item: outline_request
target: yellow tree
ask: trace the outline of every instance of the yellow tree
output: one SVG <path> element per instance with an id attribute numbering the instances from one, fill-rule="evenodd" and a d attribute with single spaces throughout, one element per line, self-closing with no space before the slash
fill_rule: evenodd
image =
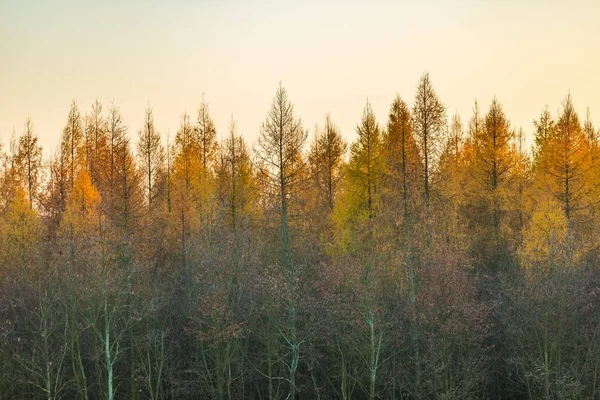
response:
<path id="1" fill-rule="evenodd" d="M 219 146 L 218 145 L 215 126 L 209 112 L 208 104 L 203 101 L 198 110 L 197 117 L 197 121 L 195 126 L 195 130 L 198 136 L 199 152 L 202 179 L 208 179 L 215 164 Z"/>
<path id="2" fill-rule="evenodd" d="M 347 144 L 342 137 L 338 128 L 332 120 L 330 115 L 327 113 L 323 128 L 316 127 L 314 140 L 311 144 L 308 160 L 309 164 L 310 175 L 313 181 L 317 200 L 320 206 L 325 206 L 329 211 L 333 210 L 339 186 L 339 182 L 342 176 L 342 172 L 343 158 L 347 149 Z"/>
<path id="3" fill-rule="evenodd" d="M 60 226 L 58 238 L 60 243 L 68 250 L 63 253 L 64 263 L 67 267 L 65 273 L 68 284 L 68 334 L 70 361 L 79 399 L 88 399 L 89 393 L 88 375 L 85 358 L 81 344 L 86 326 L 81 320 L 81 316 L 83 309 L 80 288 L 86 285 L 85 279 L 90 275 L 91 261 L 95 259 L 97 248 L 93 245 L 97 242 L 100 211 L 100 195 L 93 185 L 88 171 L 83 168 L 78 168 L 78 173 L 74 180 L 73 187 L 69 194 L 65 211 Z"/>
<path id="4" fill-rule="evenodd" d="M 560 203 L 553 199 L 549 198 L 538 202 L 529 222 L 524 230 L 522 243 L 518 253 L 521 264 L 531 278 L 539 273 L 547 273 L 558 268 L 570 267 L 575 265 L 579 254 L 570 247 L 568 232 L 568 222 Z"/>
<path id="5" fill-rule="evenodd" d="M 225 140 L 220 148 L 220 154 L 217 172 L 217 179 L 219 191 L 220 202 L 225 210 L 226 220 L 231 225 L 231 230 L 235 233 L 238 226 L 247 223 L 256 214 L 257 187 L 256 178 L 247 145 L 243 138 L 237 131 L 237 124 L 232 115 L 229 130 L 229 135 Z"/>
<path id="6" fill-rule="evenodd" d="M 388 117 L 387 131 L 384 139 L 385 151 L 386 171 L 388 196 L 392 197 L 386 202 L 393 207 L 402 210 L 404 224 L 408 223 L 409 215 L 416 205 L 417 195 L 421 193 L 421 176 L 423 165 L 414 135 L 411 112 L 407 104 L 398 96 L 393 100 Z"/>
<path id="7" fill-rule="evenodd" d="M 213 204 L 215 200 L 215 185 L 214 172 L 218 150 L 217 134 L 215 126 L 209 112 L 209 108 L 207 103 L 203 101 L 200 106 L 197 113 L 197 120 L 193 130 L 197 136 L 199 164 L 199 182 L 200 184 L 197 201 L 201 219 L 206 228 L 205 232 L 210 232 L 212 224 L 214 224 L 214 208 Z"/>
<path id="8" fill-rule="evenodd" d="M 358 201 L 356 212 L 360 220 L 362 215 L 368 218 L 374 217 L 379 206 L 379 200 L 384 170 L 384 149 L 383 136 L 372 109 L 371 105 L 368 101 L 364 108 L 361 122 L 356 126 L 357 139 L 350 147 L 350 158 L 347 168 L 347 175 L 349 183 L 349 190 L 353 192 L 355 201 Z"/>
<path id="9" fill-rule="evenodd" d="M 501 233 L 503 217 L 509 210 L 509 203 L 506 199 L 510 194 L 515 177 L 515 168 L 519 160 L 514 147 L 515 133 L 510 127 L 510 123 L 506 116 L 500 103 L 494 98 L 487 113 L 483 119 L 482 129 L 473 136 L 473 148 L 472 175 L 473 183 L 471 194 L 473 203 L 477 205 L 478 213 L 474 213 L 475 221 L 481 242 L 483 254 L 498 256 L 503 247 L 501 242 L 504 237 Z"/>
<path id="10" fill-rule="evenodd" d="M 546 142 L 551 136 L 554 129 L 555 123 L 548 108 L 549 107 L 545 107 L 540 115 L 539 119 L 533 121 L 534 126 L 535 130 L 534 137 L 537 150 L 540 150 Z"/>
<path id="11" fill-rule="evenodd" d="M 591 114 L 589 106 L 586 111 L 586 117 L 583 126 L 583 130 L 591 149 L 593 155 L 596 150 L 597 152 L 598 142 L 598 134 L 594 125 L 591 119 Z"/>
<path id="12" fill-rule="evenodd" d="M 63 130 L 59 149 L 50 164 L 50 173 L 45 196 L 41 196 L 43 205 L 50 217 L 50 234 L 56 235 L 61 227 L 61 222 L 68 205 L 69 197 L 73 189 L 75 180 L 80 170 L 86 168 L 85 163 L 85 145 L 83 133 L 82 119 L 75 102 L 73 101 L 68 117 L 67 122 Z"/>
<path id="13" fill-rule="evenodd" d="M 588 211 L 592 201 L 590 195 L 593 185 L 590 172 L 591 168 L 590 147 L 572 102 L 572 98 L 569 94 L 563 102 L 561 112 L 544 145 L 540 145 L 536 155 L 535 165 L 536 178 L 541 189 L 548 193 L 561 203 L 564 212 L 571 229 L 575 219 Z"/>
<path id="14" fill-rule="evenodd" d="M 379 268 L 381 264 L 377 245 L 382 234 L 379 223 L 382 209 L 381 200 L 385 174 L 385 148 L 384 135 L 377 122 L 370 103 L 368 101 L 364 108 L 362 117 L 356 128 L 357 139 L 350 147 L 350 158 L 347 165 L 344 191 L 340 199 L 336 217 L 342 219 L 343 227 L 347 232 L 350 249 L 344 249 L 346 243 L 342 243 L 342 250 L 349 250 L 350 259 L 345 259 L 344 262 L 355 266 L 358 278 L 352 290 L 359 294 L 358 301 L 364 311 L 363 320 L 367 327 L 366 346 L 358 350 L 365 363 L 368 380 L 365 390 L 371 400 L 375 398 L 383 337 L 382 332 L 382 323 L 378 312 L 377 295 L 381 290 Z M 352 275 L 352 271 L 344 271 L 345 274 Z"/>
<path id="15" fill-rule="evenodd" d="M 181 119 L 181 125 L 176 134 L 172 151 L 173 155 L 172 167 L 170 166 L 171 227 L 173 228 L 174 241 L 179 245 L 179 257 L 182 269 L 181 283 L 186 285 L 190 282 L 189 259 L 192 247 L 190 241 L 191 235 L 197 232 L 200 222 L 196 205 L 199 198 L 200 180 L 202 173 L 201 159 L 198 157 L 200 145 L 198 141 L 198 137 L 187 113 L 184 113 Z"/>
<path id="16" fill-rule="evenodd" d="M 15 181 L 9 182 L 1 180 L 0 185 L 12 185 L 12 188 L 4 188 L 11 196 L 4 200 L 0 209 L 0 281 L 9 278 L 26 277 L 31 280 L 31 274 L 39 263 L 41 238 L 43 233 L 40 219 L 37 213 L 31 209 L 25 190 Z"/>
<path id="17" fill-rule="evenodd" d="M 442 151 L 440 157 L 436 182 L 444 202 L 439 206 L 443 209 L 447 216 L 443 221 L 446 226 L 446 234 L 447 240 L 451 240 L 458 244 L 460 236 L 466 234 L 459 228 L 463 220 L 460 212 L 464 206 L 468 207 L 468 200 L 466 197 L 466 188 L 469 184 L 469 179 L 470 175 L 468 170 L 471 159 L 471 151 L 470 140 L 465 137 L 463 124 L 459 115 L 455 114 L 452 119 L 448 134 Z"/>

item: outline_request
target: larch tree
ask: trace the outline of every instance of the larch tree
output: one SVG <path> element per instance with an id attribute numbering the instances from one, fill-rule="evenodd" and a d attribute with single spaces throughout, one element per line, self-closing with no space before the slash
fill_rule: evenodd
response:
<path id="1" fill-rule="evenodd" d="M 88 399 L 90 395 L 89 371 L 86 367 L 87 361 L 84 351 L 85 335 L 88 326 L 85 320 L 86 305 L 83 300 L 84 294 L 80 290 L 81 286 L 85 284 L 90 272 L 90 265 L 96 258 L 96 250 L 97 228 L 100 215 L 100 194 L 93 185 L 88 170 L 80 168 L 74 181 L 74 185 L 67 198 L 67 203 L 63 218 L 60 223 L 59 236 L 59 242 L 64 244 L 67 250 L 64 254 L 64 261 L 68 291 L 68 325 L 64 328 L 68 330 L 69 352 L 69 360 L 76 387 L 77 398 Z"/>
<path id="2" fill-rule="evenodd" d="M 314 182 L 317 192 L 317 199 L 331 211 L 334 206 L 342 173 L 343 158 L 347 149 L 347 145 L 340 133 L 339 129 L 332 120 L 328 113 L 325 118 L 325 122 L 322 129 L 316 127 L 315 132 L 315 137 L 311 145 L 309 156 L 309 162 L 310 174 Z"/>
<path id="3" fill-rule="evenodd" d="M 0 209 L 0 270 L 0 279 L 9 279 L 10 273 L 16 276 L 25 273 L 27 269 L 32 269 L 39 265 L 37 260 L 39 256 L 37 243 L 42 237 L 42 226 L 39 214 L 29 206 L 26 190 L 17 182 L 0 181 L 1 185 L 14 185 L 9 189 L 10 198 L 2 199 L 4 204 Z M 32 277 L 28 272 L 25 276 Z"/>
<path id="4" fill-rule="evenodd" d="M 518 160 L 516 152 L 513 146 L 515 138 L 515 131 L 510 128 L 510 123 L 506 116 L 500 103 L 494 98 L 487 113 L 483 119 L 483 126 L 480 132 L 473 137 L 474 155 L 472 175 L 475 184 L 473 189 L 475 198 L 483 208 L 480 223 L 484 226 L 488 224 L 491 218 L 492 224 L 492 235 L 494 248 L 499 249 L 500 233 L 502 216 L 506 211 L 507 204 L 504 200 L 514 177 L 514 170 Z"/>
<path id="5" fill-rule="evenodd" d="M 113 365 L 119 352 L 127 353 L 129 357 L 128 367 L 131 377 L 134 373 L 133 342 L 130 326 L 131 318 L 130 314 L 134 280 L 133 248 L 138 238 L 140 217 L 146 209 L 140 171 L 135 163 L 135 159 L 131 151 L 128 131 L 119 108 L 113 103 L 108 111 L 107 128 L 106 161 L 103 166 L 100 176 L 100 184 L 102 196 L 102 208 L 101 212 L 105 222 L 98 225 L 102 279 L 100 299 L 103 305 L 104 324 L 96 326 L 97 333 L 103 337 L 105 362 L 108 376 L 113 378 Z M 130 389 L 135 393 L 135 380 L 129 379 Z M 107 396 L 112 397 L 115 388 L 107 387 Z M 109 288 L 109 279 L 117 287 Z M 113 321 L 118 319 L 122 322 L 120 326 Z M 119 346 L 125 346 L 126 351 L 119 350 Z"/>
<path id="6" fill-rule="evenodd" d="M 170 215 L 172 206 L 172 163 L 173 147 L 170 140 L 170 133 L 167 133 L 166 144 L 166 162 L 165 177 L 166 195 L 167 211 Z"/>
<path id="7" fill-rule="evenodd" d="M 586 116 L 585 120 L 583 124 L 583 131 L 588 143 L 590 155 L 590 160 L 593 165 L 597 165 L 599 156 L 600 144 L 599 131 L 597 131 L 591 118 L 591 114 L 589 106 L 586 111 Z M 599 181 L 600 173 L 595 167 L 591 172 L 591 173 L 596 175 L 592 179 Z"/>
<path id="8" fill-rule="evenodd" d="M 536 154 L 536 164 L 538 168 L 537 178 L 543 188 L 560 202 L 568 222 L 569 228 L 573 228 L 573 220 L 576 215 L 588 210 L 592 200 L 590 196 L 593 185 L 590 178 L 591 167 L 590 147 L 586 136 L 572 102 L 572 98 L 569 94 L 563 102 L 561 112 L 545 145 L 540 147 Z"/>
<path id="9" fill-rule="evenodd" d="M 423 187 L 422 182 L 423 164 L 416 141 L 411 111 L 406 103 L 398 94 L 392 102 L 388 115 L 387 133 L 385 139 L 385 149 L 387 184 L 390 198 L 387 202 L 388 206 L 392 208 L 390 215 L 396 226 L 394 230 L 393 251 L 398 266 L 394 271 L 394 277 L 405 276 L 408 282 L 407 294 L 411 312 L 410 317 L 411 321 L 409 329 L 412 350 L 417 358 L 419 353 L 418 336 L 418 325 L 416 315 L 417 281 L 417 270 L 413 255 L 412 226 L 419 196 Z M 403 279 L 395 278 L 395 284 L 401 288 Z M 415 368 L 415 381 L 419 380 L 420 372 Z M 395 356 L 391 361 L 395 363 Z"/>
<path id="10" fill-rule="evenodd" d="M 85 146 L 82 119 L 75 102 L 73 100 L 69 113 L 65 127 L 64 126 L 59 148 L 50 165 L 50 173 L 46 195 L 42 197 L 43 206 L 50 216 L 52 222 L 50 231 L 53 235 L 58 232 L 62 217 L 67 208 L 69 196 L 74 186 L 74 181 L 80 169 L 85 169 Z"/>
<path id="11" fill-rule="evenodd" d="M 456 163 L 457 159 L 460 154 L 461 149 L 464 139 L 464 135 L 463 124 L 461 118 L 459 114 L 454 114 L 450 126 L 448 137 L 446 142 L 447 156 L 452 157 Z"/>
<path id="12" fill-rule="evenodd" d="M 297 337 L 296 324 L 297 313 L 296 306 L 296 275 L 290 242 L 288 198 L 301 177 L 306 165 L 298 160 L 302 158 L 303 150 L 307 140 L 307 134 L 302 125 L 301 120 L 294 115 L 294 108 L 289 99 L 287 92 L 280 83 L 266 118 L 261 126 L 258 141 L 256 156 L 261 164 L 262 174 L 275 190 L 280 199 L 281 233 L 283 256 L 282 263 L 287 295 L 288 328 L 285 338 L 290 347 L 290 358 L 288 362 L 289 398 L 294 399 L 297 391 L 296 380 L 296 373 L 300 359 L 300 342 Z"/>
<path id="13" fill-rule="evenodd" d="M 227 219 L 231 225 L 231 230 L 235 233 L 238 227 L 252 216 L 254 205 L 256 185 L 254 172 L 252 162 L 248 148 L 242 136 L 237 133 L 237 124 L 232 115 L 229 128 L 229 135 L 222 144 L 220 162 L 217 174 L 222 201 L 226 210 Z"/>
<path id="14" fill-rule="evenodd" d="M 446 107 L 439 99 L 434 89 L 430 79 L 429 73 L 425 73 L 421 78 L 416 91 L 413 108 L 413 127 L 423 161 L 424 197 L 426 205 L 429 205 L 431 188 L 430 187 L 431 176 L 438 158 L 444 135 L 446 123 Z"/>
<path id="15" fill-rule="evenodd" d="M 119 143 L 113 154 L 115 165 L 112 187 L 108 192 L 111 196 L 107 209 L 110 210 L 110 223 L 107 227 L 101 223 L 98 230 L 100 234 L 101 269 L 102 277 L 101 297 L 103 305 L 103 326 L 97 328 L 104 345 L 105 362 L 107 370 L 107 394 L 109 399 L 114 398 L 117 384 L 113 385 L 115 366 L 117 359 L 127 355 L 127 366 L 129 370 L 129 388 L 132 398 L 136 397 L 135 362 L 134 340 L 131 326 L 135 320 L 132 314 L 133 293 L 140 276 L 135 276 L 134 247 L 140 238 L 139 231 L 140 218 L 146 208 L 145 206 L 141 176 L 137 169 L 130 149 L 128 137 L 124 137 Z"/>
<path id="16" fill-rule="evenodd" d="M 555 122 L 547 106 L 542 110 L 542 111 L 538 119 L 533 119 L 534 131 L 534 142 L 535 146 L 534 151 L 538 152 L 542 150 L 544 146 L 552 135 L 555 126 Z"/>
<path id="17" fill-rule="evenodd" d="M 106 120 L 102 113 L 103 109 L 102 105 L 97 98 L 92 105 L 91 113 L 86 116 L 85 135 L 87 166 L 89 168 L 93 183 L 98 186 L 100 182 L 100 174 L 106 163 L 107 149 L 107 132 L 108 128 Z"/>
<path id="18" fill-rule="evenodd" d="M 393 204 L 397 205 L 401 198 L 403 222 L 408 228 L 409 213 L 414 206 L 415 199 L 418 189 L 422 164 L 414 134 L 412 117 L 410 109 L 405 101 L 398 95 L 392 102 L 388 115 L 388 121 L 385 139 L 385 151 L 390 190 Z"/>
<path id="19" fill-rule="evenodd" d="M 461 224 L 460 211 L 468 202 L 465 198 L 465 189 L 468 184 L 468 167 L 469 161 L 468 141 L 465 137 L 464 127 L 460 115 L 454 113 L 440 158 L 436 182 L 443 200 L 443 206 L 444 212 L 449 217 L 443 220 L 446 230 L 446 240 L 457 243 L 461 233 L 460 224 Z"/>
<path id="20" fill-rule="evenodd" d="M 377 380 L 381 361 L 380 357 L 383 339 L 381 327 L 383 326 L 378 310 L 377 293 L 381 291 L 379 271 L 380 264 L 377 249 L 379 241 L 378 218 L 381 214 L 381 198 L 385 173 L 385 148 L 384 135 L 377 122 L 370 103 L 368 101 L 364 108 L 362 117 L 356 128 L 358 138 L 350 145 L 350 157 L 347 167 L 347 190 L 351 195 L 349 203 L 354 202 L 355 209 L 347 216 L 355 229 L 352 233 L 354 242 L 352 248 L 357 249 L 351 253 L 359 277 L 355 282 L 354 290 L 359 294 L 358 301 L 364 312 L 362 320 L 366 326 L 367 333 L 365 347 L 358 351 L 363 360 L 368 380 L 365 390 L 371 400 L 375 398 Z"/>
<path id="21" fill-rule="evenodd" d="M 476 139 L 476 138 L 480 136 L 483 128 L 483 120 L 479 106 L 478 102 L 479 101 L 475 100 L 472 110 L 473 113 L 468 123 L 467 129 L 468 135 L 468 140 L 473 143 Z"/>
<path id="22" fill-rule="evenodd" d="M 204 226 L 203 232 L 210 234 L 214 223 L 214 207 L 213 207 L 215 191 L 214 172 L 218 150 L 217 132 L 209 110 L 208 102 L 203 101 L 200 106 L 197 113 L 197 120 L 194 128 L 198 143 L 199 171 L 200 176 L 198 177 L 200 185 L 197 199 L 201 222 Z"/>
<path id="23" fill-rule="evenodd" d="M 68 172 L 66 160 L 62 155 L 60 148 L 52 158 L 49 167 L 49 178 L 45 190 L 45 196 L 41 196 L 44 210 L 48 213 L 51 222 L 50 232 L 53 236 L 57 231 L 63 214 L 66 208 L 67 203 L 68 185 Z"/>
<path id="24" fill-rule="evenodd" d="M 184 113 L 181 119 L 181 123 L 174 140 L 172 165 L 170 165 L 170 179 L 172 186 L 170 195 L 171 203 L 173 235 L 179 248 L 181 271 L 181 285 L 188 285 L 190 281 L 190 251 L 192 247 L 190 241 L 191 236 L 196 233 L 200 223 L 197 208 L 200 187 L 201 171 L 201 160 L 198 156 L 200 146 L 196 132 L 188 114 Z"/>
<path id="25" fill-rule="evenodd" d="M 148 208 L 151 210 L 158 194 L 158 189 L 160 185 L 160 181 L 164 178 L 164 149 L 161 143 L 161 139 L 160 134 L 155 126 L 152 108 L 148 107 L 145 113 L 144 126 L 138 133 L 137 153 L 138 163 L 143 171 L 144 177 L 145 195 Z"/>
<path id="26" fill-rule="evenodd" d="M 198 109 L 197 118 L 195 129 L 198 136 L 199 150 L 199 154 L 201 165 L 201 169 L 202 179 L 206 180 L 209 176 L 216 160 L 218 149 L 217 135 L 215 126 L 209 111 L 208 103 L 203 101 Z"/>
<path id="27" fill-rule="evenodd" d="M 113 103 L 108 111 L 107 124 L 107 138 L 106 161 L 103 166 L 100 181 L 101 194 L 104 210 L 111 219 L 115 212 L 113 209 L 117 203 L 116 196 L 118 181 L 119 158 L 126 140 L 127 128 L 123 122 L 123 118 L 118 107 Z"/>
<path id="28" fill-rule="evenodd" d="M 40 182 L 42 175 L 42 149 L 38 142 L 38 138 L 34 131 L 33 123 L 29 117 L 25 123 L 25 131 L 19 139 L 17 158 L 20 174 L 27 190 L 29 205 L 32 209 L 34 206 L 34 201 L 37 201 L 39 190 Z"/>
<path id="29" fill-rule="evenodd" d="M 69 190 L 73 189 L 75 179 L 80 168 L 84 168 L 85 156 L 85 147 L 83 125 L 82 117 L 75 102 L 73 100 L 69 113 L 65 127 L 64 126 L 61 147 L 61 157 L 64 157 L 67 166 L 68 176 Z"/>
<path id="30" fill-rule="evenodd" d="M 586 110 L 586 117 L 583 126 L 583 130 L 590 145 L 590 147 L 597 144 L 598 139 L 596 130 L 593 122 L 591 118 L 591 113 L 589 107 Z"/>
<path id="31" fill-rule="evenodd" d="M 384 145 L 382 132 L 377 122 L 370 103 L 368 101 L 364 108 L 362 117 L 360 123 L 356 126 L 357 140 L 350 147 L 350 159 L 348 165 L 348 177 L 354 190 L 359 192 L 359 199 L 364 203 L 362 207 L 368 218 L 374 217 L 379 206 L 379 200 L 384 170 Z"/>

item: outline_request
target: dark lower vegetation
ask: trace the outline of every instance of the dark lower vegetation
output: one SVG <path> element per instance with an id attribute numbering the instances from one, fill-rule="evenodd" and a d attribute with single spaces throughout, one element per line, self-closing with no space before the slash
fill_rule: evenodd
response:
<path id="1" fill-rule="evenodd" d="M 96 101 L 84 124 L 73 104 L 57 156 L 45 167 L 29 120 L 20 141 L 4 156 L 0 176 L 0 399 L 600 399 L 600 278 L 598 246 L 598 141 L 589 117 L 583 131 L 569 96 L 555 125 L 547 110 L 536 123 L 536 147 L 532 158 L 522 148 L 522 136 L 513 131 L 496 99 L 483 119 L 476 104 L 466 139 L 460 118 L 454 117 L 450 132 L 445 132 L 445 110 L 424 74 L 412 110 L 399 98 L 393 101 L 387 128 L 381 131 L 368 104 L 346 161 L 346 145 L 329 116 L 306 154 L 306 135 L 281 85 L 262 129 L 254 157 L 232 124 L 229 137 L 219 146 L 206 103 L 201 106 L 195 125 L 185 113 L 179 131 L 165 152 L 148 109 L 134 158 L 118 108 L 112 107 L 107 118 Z"/>
<path id="2" fill-rule="evenodd" d="M 0 393 L 3 398 L 106 398 L 107 383 L 106 330 L 110 331 L 110 350 L 114 398 L 286 398 L 290 355 L 284 276 L 276 262 L 275 232 L 238 232 L 235 237 L 215 228 L 210 239 L 200 235 L 194 239 L 185 268 L 168 243 L 148 247 L 134 244 L 126 261 L 118 244 L 111 248 L 109 273 L 105 279 L 97 268 L 100 256 L 90 243 L 80 243 L 72 253 L 64 244 L 44 243 L 28 258 L 35 263 L 16 269 L 2 280 Z M 387 252 L 370 243 L 352 253 L 334 257 L 326 256 L 310 234 L 296 250 L 296 323 L 300 356 L 295 379 L 298 398 L 378 398 L 564 398 L 597 398 L 600 361 L 600 276 L 593 266 L 556 271 L 531 281 L 509 256 L 502 265 L 469 267 L 469 258 L 450 246 L 437 243 L 429 249 L 417 249 L 412 258 L 418 290 L 412 301 L 407 276 L 396 251 Z M 123 270 L 126 262 L 129 266 L 129 276 Z"/>

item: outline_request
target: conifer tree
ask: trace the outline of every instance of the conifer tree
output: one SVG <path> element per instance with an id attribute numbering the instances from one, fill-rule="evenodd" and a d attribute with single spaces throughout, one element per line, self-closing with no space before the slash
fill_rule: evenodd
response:
<path id="1" fill-rule="evenodd" d="M 288 199 L 302 175 L 305 165 L 301 158 L 307 137 L 300 120 L 294 115 L 294 108 L 289 99 L 286 91 L 280 83 L 266 118 L 261 126 L 256 155 L 262 166 L 262 174 L 280 197 L 281 235 L 283 254 L 282 263 L 287 294 L 286 298 L 288 318 L 288 327 L 285 337 L 290 349 L 290 358 L 288 362 L 289 398 L 294 398 L 297 392 L 296 379 L 296 373 L 300 359 L 300 341 L 298 340 L 296 322 L 297 315 L 296 302 L 296 274 L 290 241 Z"/>
<path id="2" fill-rule="evenodd" d="M 19 167 L 19 171 L 26 188 L 30 207 L 33 208 L 34 204 L 38 197 L 39 187 L 42 176 L 42 149 L 38 142 L 38 138 L 34 131 L 33 124 L 29 117 L 25 123 L 25 130 L 23 134 L 19 139 L 17 159 Z"/>
<path id="3" fill-rule="evenodd" d="M 413 109 L 413 127 L 421 155 L 423 160 L 424 198 L 427 205 L 430 203 L 430 186 L 431 176 L 440 153 L 446 122 L 446 109 L 443 103 L 439 99 L 432 85 L 430 78 L 429 73 L 425 73 L 421 78 L 416 92 Z"/>

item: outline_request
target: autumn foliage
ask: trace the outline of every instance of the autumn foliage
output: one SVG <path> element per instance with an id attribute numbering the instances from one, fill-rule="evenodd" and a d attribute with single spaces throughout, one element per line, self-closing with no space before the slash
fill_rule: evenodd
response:
<path id="1" fill-rule="evenodd" d="M 428 74 L 424 74 L 411 97 L 391 99 L 386 121 L 378 121 L 368 100 L 356 118 L 355 132 L 341 132 L 329 113 L 312 129 L 307 129 L 284 86 L 278 86 L 254 145 L 247 142 L 232 115 L 228 132 L 217 132 L 208 103 L 201 98 L 197 112 L 183 113 L 171 139 L 156 129 L 152 108 L 146 107 L 143 126 L 129 129 L 115 103 L 105 110 L 97 100 L 85 115 L 73 101 L 56 152 L 45 161 L 31 119 L 0 156 L 0 398 L 93 399 L 515 399 L 584 399 L 600 397 L 600 294 L 599 253 L 600 146 L 589 111 L 582 121 L 569 94 L 555 116 L 545 108 L 533 122 L 534 145 L 527 149 L 524 130 L 513 126 L 499 99 L 493 97 L 486 109 L 475 101 L 472 116 L 449 115 Z"/>

